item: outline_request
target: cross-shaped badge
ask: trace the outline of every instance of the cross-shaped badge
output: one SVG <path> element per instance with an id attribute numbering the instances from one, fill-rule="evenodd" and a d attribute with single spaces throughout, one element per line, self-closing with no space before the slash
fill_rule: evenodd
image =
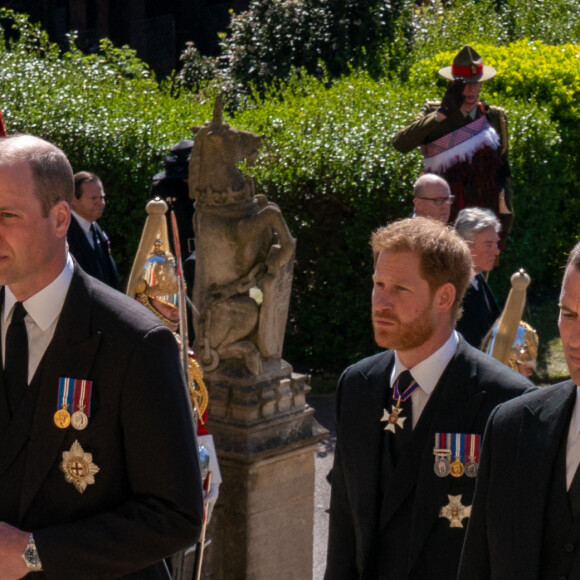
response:
<path id="1" fill-rule="evenodd" d="M 401 411 L 400 405 L 401 397 L 399 397 L 396 404 L 392 409 L 390 414 L 385 408 L 383 412 L 383 417 L 381 418 L 381 422 L 386 422 L 387 424 L 384 430 L 388 430 L 395 434 L 395 427 L 398 426 L 403 429 L 406 418 L 399 415 Z"/>
<path id="2" fill-rule="evenodd" d="M 471 514 L 471 510 L 472 506 L 463 506 L 461 502 L 462 495 L 448 495 L 449 500 L 449 504 L 441 508 L 439 516 L 447 518 L 450 522 L 450 527 L 457 528 L 463 528 L 462 520 L 465 518 L 469 518 Z"/>

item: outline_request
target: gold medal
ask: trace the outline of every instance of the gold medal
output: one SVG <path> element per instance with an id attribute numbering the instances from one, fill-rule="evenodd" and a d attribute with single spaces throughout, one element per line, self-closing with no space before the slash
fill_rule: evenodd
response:
<path id="1" fill-rule="evenodd" d="M 88 418 L 86 414 L 81 410 L 76 410 L 72 415 L 70 421 L 73 427 L 77 430 L 83 430 L 87 427 L 88 423 Z"/>
<path id="2" fill-rule="evenodd" d="M 450 465 L 450 472 L 451 476 L 456 477 L 456 478 L 461 477 L 464 473 L 465 470 L 463 465 L 458 456 Z"/>
<path id="3" fill-rule="evenodd" d="M 54 417 L 54 422 L 56 426 L 62 429 L 68 428 L 71 422 L 71 418 L 69 413 L 66 408 L 61 408 L 55 412 Z"/>

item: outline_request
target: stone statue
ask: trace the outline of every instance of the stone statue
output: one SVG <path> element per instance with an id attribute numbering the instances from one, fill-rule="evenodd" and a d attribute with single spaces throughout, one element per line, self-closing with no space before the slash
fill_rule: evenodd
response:
<path id="1" fill-rule="evenodd" d="M 217 368 L 221 360 L 242 359 L 250 372 L 255 375 L 261 374 L 264 359 L 276 359 L 281 357 L 292 279 L 295 244 L 278 206 L 268 201 L 264 195 L 255 195 L 253 182 L 245 177 L 235 164 L 245 159 L 250 166 L 256 159 L 262 141 L 255 134 L 235 129 L 222 122 L 222 101 L 217 97 L 212 122 L 193 128 L 195 136 L 189 167 L 190 197 L 195 200 L 194 228 L 196 240 L 196 269 L 193 296 L 197 312 L 194 317 L 195 351 L 204 370 L 209 371 Z"/>

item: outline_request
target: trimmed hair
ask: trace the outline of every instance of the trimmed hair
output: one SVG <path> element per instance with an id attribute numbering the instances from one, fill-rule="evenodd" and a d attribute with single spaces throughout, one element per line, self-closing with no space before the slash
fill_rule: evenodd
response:
<path id="1" fill-rule="evenodd" d="M 449 185 L 447 181 L 441 177 L 435 174 L 427 173 L 422 175 L 418 178 L 414 184 L 413 188 L 414 188 L 413 194 L 414 198 L 418 198 L 423 193 L 425 188 L 429 186 L 437 186 L 446 191 L 447 195 L 450 196 L 451 192 Z"/>
<path id="2" fill-rule="evenodd" d="M 501 224 L 494 212 L 488 209 L 473 207 L 460 210 L 454 223 L 454 227 L 458 234 L 464 239 L 473 242 L 476 235 L 491 228 L 498 234 L 501 232 Z"/>
<path id="3" fill-rule="evenodd" d="M 380 252 L 412 252 L 418 255 L 419 259 L 421 277 L 427 281 L 432 295 L 445 283 L 450 283 L 455 287 L 456 293 L 455 299 L 452 309 L 452 314 L 456 318 L 471 277 L 473 268 L 470 250 L 462 238 L 454 231 L 440 221 L 420 217 L 416 217 L 397 221 L 375 231 L 370 239 L 375 265 Z"/>
<path id="4" fill-rule="evenodd" d="M 61 201 L 71 204 L 73 193 L 73 173 L 72 168 L 64 152 L 54 145 L 38 137 L 24 134 L 15 134 L 0 138 L 0 166 L 11 165 L 23 162 L 30 168 L 35 187 L 34 193 L 40 201 L 43 217 L 48 217 L 51 208 Z"/>
<path id="5" fill-rule="evenodd" d="M 82 196 L 82 184 L 86 182 L 101 182 L 100 178 L 96 174 L 86 171 L 81 171 L 74 174 L 74 197 L 79 200 Z"/>

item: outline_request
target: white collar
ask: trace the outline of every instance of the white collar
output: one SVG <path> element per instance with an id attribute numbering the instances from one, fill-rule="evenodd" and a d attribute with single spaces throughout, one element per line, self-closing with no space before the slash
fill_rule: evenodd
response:
<path id="1" fill-rule="evenodd" d="M 422 390 L 428 394 L 432 393 L 445 369 L 457 350 L 459 338 L 455 329 L 446 342 L 436 351 L 428 357 L 410 369 L 409 369 L 414 380 L 418 382 Z M 395 362 L 391 376 L 391 388 L 395 381 L 402 372 L 407 369 L 401 362 L 395 350 Z"/>
<path id="2" fill-rule="evenodd" d="M 475 120 L 477 112 L 479 105 L 478 105 L 468 113 L 466 113 L 463 111 L 461 111 L 463 117 L 467 119 L 468 118 L 472 120 L 472 121 Z"/>
<path id="3" fill-rule="evenodd" d="M 75 211 L 71 209 L 71 212 L 76 219 L 80 226 L 88 237 L 90 233 L 90 229 L 93 222 L 90 222 Z"/>
<path id="4" fill-rule="evenodd" d="M 59 276 L 48 285 L 38 292 L 23 302 L 23 304 L 28 314 L 39 328 L 44 331 L 51 325 L 61 312 L 72 277 L 74 269 L 74 262 L 68 253 L 66 264 Z M 6 324 L 8 316 L 17 300 L 8 286 L 5 286 L 4 310 L 2 315 L 3 319 L 3 324 Z"/>

